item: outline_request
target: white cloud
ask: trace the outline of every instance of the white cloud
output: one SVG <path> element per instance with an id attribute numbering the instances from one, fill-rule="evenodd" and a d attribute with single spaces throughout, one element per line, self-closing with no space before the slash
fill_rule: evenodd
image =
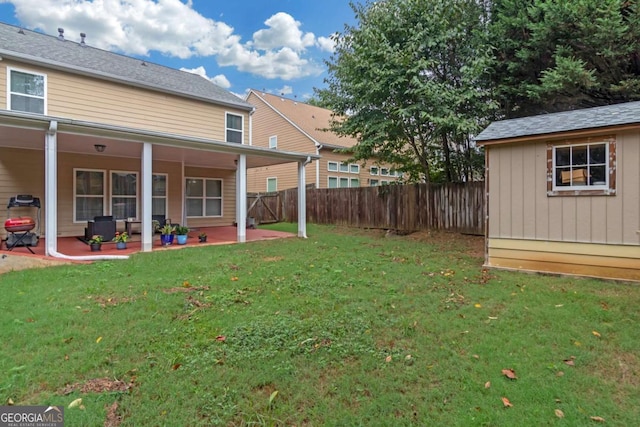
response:
<path id="1" fill-rule="evenodd" d="M 334 40 L 329 37 L 318 37 L 316 43 L 317 46 L 323 51 L 333 53 L 335 49 L 335 44 Z"/>
<path id="2" fill-rule="evenodd" d="M 231 26 L 204 16 L 194 9 L 191 0 L 72 0 L 0 0 L 0 3 L 10 3 L 14 5 L 18 20 L 27 28 L 38 29 L 50 35 L 57 35 L 57 27 L 64 27 L 66 39 L 78 41 L 80 32 L 87 33 L 86 41 L 89 45 L 130 55 L 148 56 L 152 50 L 167 56 L 185 59 L 193 57 L 214 57 L 220 66 L 232 66 L 239 70 L 269 79 L 278 78 L 286 80 L 321 74 L 322 69 L 306 55 L 306 48 L 314 46 L 327 51 L 329 44 L 324 36 L 317 39 L 312 33 L 300 31 L 301 23 L 285 12 L 278 12 L 265 21 L 266 28 L 254 32 L 252 40 L 243 43 L 240 35 L 236 34 Z M 224 88 L 229 82 L 223 75 L 212 78 Z"/>
<path id="3" fill-rule="evenodd" d="M 193 69 L 182 68 L 179 70 L 188 72 L 199 75 L 205 78 L 215 84 L 225 89 L 229 89 L 231 86 L 231 84 L 224 74 L 220 74 L 210 78 L 207 74 L 205 67 L 201 66 Z"/>
<path id="4" fill-rule="evenodd" d="M 293 88 L 290 86 L 286 85 L 281 88 L 282 89 L 277 90 L 277 93 L 282 95 L 286 95 L 294 93 L 293 92 Z"/>
<path id="5" fill-rule="evenodd" d="M 281 47 L 287 47 L 297 52 L 302 51 L 307 47 L 315 45 L 315 37 L 313 33 L 309 33 L 303 34 L 299 28 L 301 23 L 297 21 L 290 15 L 280 11 L 265 21 L 265 24 L 270 28 L 259 30 L 253 34 L 253 45 L 258 49 L 273 49 Z"/>

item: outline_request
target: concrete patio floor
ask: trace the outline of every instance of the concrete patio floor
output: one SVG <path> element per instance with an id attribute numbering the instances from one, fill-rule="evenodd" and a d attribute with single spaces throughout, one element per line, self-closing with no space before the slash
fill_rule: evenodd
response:
<path id="1" fill-rule="evenodd" d="M 233 226 L 223 226 L 219 227 L 200 227 L 189 232 L 186 245 L 177 245 L 175 238 L 173 245 L 163 247 L 160 243 L 160 234 L 155 234 L 153 238 L 153 251 L 160 250 L 173 250 L 188 247 L 211 245 L 237 244 L 237 229 Z M 127 243 L 127 249 L 118 250 L 114 242 L 103 242 L 100 252 L 91 252 L 89 245 L 75 237 L 59 237 L 57 241 L 57 251 L 62 254 L 70 256 L 113 255 L 127 255 L 141 251 L 140 235 L 135 233 Z M 45 239 L 41 238 L 36 247 L 30 247 L 35 254 L 31 254 L 27 247 L 16 246 L 12 251 L 8 251 L 5 241 L 0 242 L 0 254 L 9 254 L 19 256 L 34 257 L 53 260 L 60 258 L 49 257 L 45 255 L 46 244 Z M 284 238 L 297 236 L 292 233 L 261 229 L 246 229 L 246 242 Z M 199 243 L 198 235 L 202 232 L 207 233 L 207 243 Z"/>

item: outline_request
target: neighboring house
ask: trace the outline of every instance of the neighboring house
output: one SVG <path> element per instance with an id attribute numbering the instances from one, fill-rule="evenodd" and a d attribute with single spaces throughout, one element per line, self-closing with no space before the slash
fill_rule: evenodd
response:
<path id="1" fill-rule="evenodd" d="M 476 138 L 477 143 L 484 146 L 486 155 L 486 184 L 488 215 L 486 265 L 492 267 L 570 274 L 640 281 L 640 101 L 615 105 L 494 122 Z"/>
<path id="2" fill-rule="evenodd" d="M 62 31 L 55 37 L 0 23 L 0 179 L 0 203 L 17 194 L 30 194 L 41 199 L 43 207 L 43 229 L 49 254 L 56 254 L 56 236 L 82 236 L 88 220 L 100 215 L 113 215 L 121 223 L 130 217 L 142 221 L 142 249 L 151 251 L 152 233 L 152 215 L 163 215 L 174 222 L 194 227 L 238 224 L 238 241 L 246 239 L 246 168 L 292 162 L 301 166 L 316 157 L 312 155 L 250 147 L 252 105 L 200 76 L 91 47 L 82 40 L 78 43 L 65 38 Z M 305 235 L 303 219 L 299 229 L 299 235 Z"/>
<path id="3" fill-rule="evenodd" d="M 301 102 L 254 90 L 250 90 L 245 100 L 257 107 L 252 119 L 252 145 L 262 147 L 300 152 L 313 152 L 321 156 L 320 160 L 315 161 L 306 166 L 306 182 L 318 188 L 338 188 L 383 185 L 396 181 L 401 176 L 390 165 L 371 160 L 365 163 L 347 162 L 351 155 L 348 150 L 358 142 L 352 138 L 340 137 L 334 133 L 324 130 L 329 128 L 332 117 L 332 111 Z M 282 164 L 249 169 L 248 174 L 248 190 L 252 192 L 278 191 L 298 186 L 296 164 Z"/>

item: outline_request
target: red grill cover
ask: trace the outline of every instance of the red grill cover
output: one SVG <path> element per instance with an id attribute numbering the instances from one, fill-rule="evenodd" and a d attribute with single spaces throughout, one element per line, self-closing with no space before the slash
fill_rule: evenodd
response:
<path id="1" fill-rule="evenodd" d="M 4 226 L 6 231 L 11 232 L 16 232 L 27 231 L 32 230 L 35 226 L 35 221 L 30 217 L 19 217 L 15 218 L 10 218 L 5 221 Z"/>

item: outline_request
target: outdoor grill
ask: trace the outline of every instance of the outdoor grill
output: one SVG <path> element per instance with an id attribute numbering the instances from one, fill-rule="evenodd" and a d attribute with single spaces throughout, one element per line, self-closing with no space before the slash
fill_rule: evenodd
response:
<path id="1" fill-rule="evenodd" d="M 6 247 L 10 251 L 19 246 L 24 246 L 32 253 L 34 253 L 30 246 L 37 246 L 39 238 L 40 211 L 41 207 L 39 198 L 33 197 L 30 195 L 18 195 L 10 198 L 7 208 L 7 215 L 8 219 L 4 222 L 4 227 L 7 232 Z M 36 219 L 28 216 L 11 217 L 11 208 L 32 208 L 36 209 Z M 37 232 L 33 233 L 32 230 L 38 226 Z"/>

